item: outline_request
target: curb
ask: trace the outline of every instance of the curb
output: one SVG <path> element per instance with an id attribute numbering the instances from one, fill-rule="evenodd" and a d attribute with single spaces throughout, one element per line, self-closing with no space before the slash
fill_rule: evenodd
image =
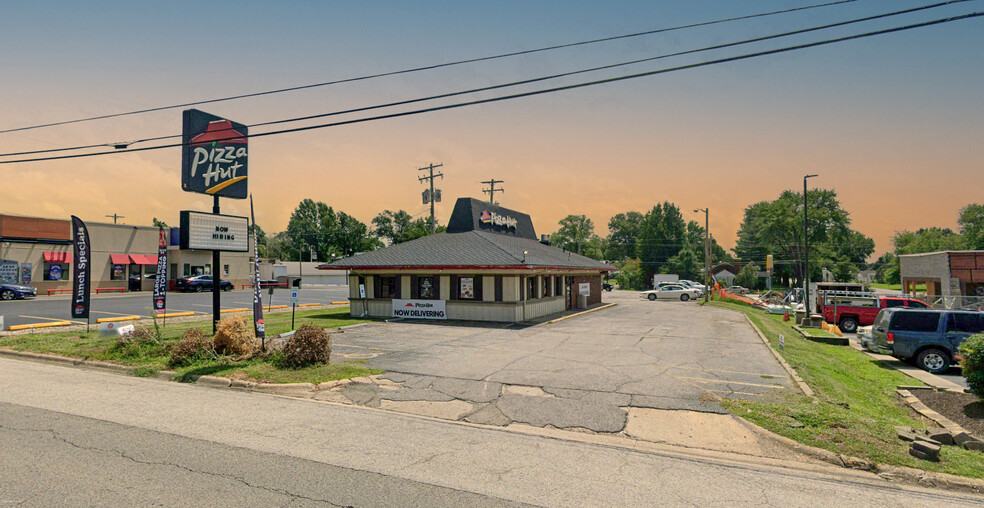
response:
<path id="1" fill-rule="evenodd" d="M 756 332 L 765 345 L 769 348 L 773 355 L 790 376 L 805 395 L 810 398 L 816 400 L 814 392 L 776 350 L 772 347 L 770 342 L 764 334 L 751 320 L 746 313 L 742 313 L 748 323 Z"/>
<path id="2" fill-rule="evenodd" d="M 850 346 L 850 340 L 846 337 L 821 337 L 810 335 L 807 331 L 796 325 L 792 325 L 790 326 L 808 340 L 815 342 L 840 346 Z"/>
<path id="3" fill-rule="evenodd" d="M 768 438 L 776 440 L 797 452 L 836 466 L 873 472 L 883 479 L 890 482 L 901 481 L 925 487 L 929 487 L 956 490 L 978 494 L 984 494 L 984 480 L 975 479 L 905 467 L 876 463 L 861 459 L 802 444 L 791 439 L 774 433 L 745 420 L 738 415 L 732 415 L 753 432 Z"/>
<path id="4" fill-rule="evenodd" d="M 336 328 L 339 330 L 347 330 L 362 327 L 367 326 L 370 324 L 368 323 L 360 323 L 358 324 L 348 325 Z"/>
<path id="5" fill-rule="evenodd" d="M 572 314 L 534 325 L 532 326 L 543 326 L 559 322 L 576 317 L 602 310 L 610 308 L 617 305 L 614 301 L 609 303 L 595 308 Z"/>
<path id="6" fill-rule="evenodd" d="M 895 390 L 911 408 L 923 416 L 933 421 L 945 429 L 952 432 L 955 435 L 960 433 L 973 434 L 958 424 L 950 420 L 941 414 L 931 409 L 914 396 L 909 390 L 916 389 L 932 390 L 935 388 L 929 387 L 906 387 L 905 389 L 901 388 Z"/>

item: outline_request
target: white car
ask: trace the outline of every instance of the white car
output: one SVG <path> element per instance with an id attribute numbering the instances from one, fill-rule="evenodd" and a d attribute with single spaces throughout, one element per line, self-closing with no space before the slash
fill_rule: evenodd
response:
<path id="1" fill-rule="evenodd" d="M 706 290 L 706 286 L 702 284 L 693 281 L 687 280 L 682 280 L 678 282 L 685 287 L 702 291 L 702 292 Z"/>
<path id="2" fill-rule="evenodd" d="M 685 287 L 679 284 L 675 285 L 663 285 L 656 289 L 642 292 L 640 296 L 651 301 L 659 299 L 669 300 L 670 299 L 678 299 L 682 301 L 686 301 L 699 298 L 702 294 L 700 290 Z"/>

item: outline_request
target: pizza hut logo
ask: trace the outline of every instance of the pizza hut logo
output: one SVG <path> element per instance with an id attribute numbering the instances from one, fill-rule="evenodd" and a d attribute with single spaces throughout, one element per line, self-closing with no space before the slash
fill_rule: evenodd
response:
<path id="1" fill-rule="evenodd" d="M 412 303 L 408 303 L 404 306 L 409 307 L 414 307 L 414 304 Z"/>
<path id="2" fill-rule="evenodd" d="M 515 229 L 518 223 L 517 219 L 485 210 L 484 209 L 480 217 L 480 222 L 487 225 Z"/>

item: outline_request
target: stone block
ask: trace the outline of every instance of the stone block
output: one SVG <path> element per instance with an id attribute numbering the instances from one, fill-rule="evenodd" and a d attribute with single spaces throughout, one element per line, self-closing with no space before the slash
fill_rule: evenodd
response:
<path id="1" fill-rule="evenodd" d="M 967 442 L 977 440 L 973 436 L 966 432 L 961 432 L 954 435 L 953 438 L 955 444 L 961 446 Z"/>
<path id="2" fill-rule="evenodd" d="M 930 443 L 926 441 L 918 440 L 911 442 L 910 451 L 917 451 L 929 457 L 929 460 L 935 460 L 938 458 L 941 447 L 937 444 Z"/>
<path id="3" fill-rule="evenodd" d="M 924 460 L 931 461 L 939 460 L 931 456 L 930 455 L 913 448 L 908 449 L 911 456 Z"/>
<path id="4" fill-rule="evenodd" d="M 944 445 L 954 445 L 954 439 L 953 434 L 949 431 L 945 429 L 939 429 L 929 432 L 929 438 L 934 440 Z"/>
<path id="5" fill-rule="evenodd" d="M 967 441 L 963 443 L 963 447 L 968 450 L 971 450 L 984 452 L 984 441 L 973 440 Z"/>

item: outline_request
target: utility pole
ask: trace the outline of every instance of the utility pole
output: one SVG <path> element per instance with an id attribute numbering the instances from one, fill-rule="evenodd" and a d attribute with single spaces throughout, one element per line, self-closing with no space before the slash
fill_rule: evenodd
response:
<path id="1" fill-rule="evenodd" d="M 432 162 L 428 167 L 418 169 L 418 171 L 429 171 L 429 175 L 418 177 L 419 182 L 423 182 L 425 180 L 429 180 L 430 186 L 430 230 L 431 234 L 434 234 L 436 230 L 435 209 L 435 204 L 436 196 L 434 190 L 434 181 L 435 177 L 440 177 L 443 181 L 443 173 L 434 174 L 434 169 L 443 166 L 443 164 L 434 165 Z"/>
<path id="2" fill-rule="evenodd" d="M 124 216 L 118 215 L 114 213 L 113 215 L 105 215 L 105 217 L 109 218 L 113 218 L 114 222 L 114 224 L 116 224 L 118 219 L 121 219 L 126 217 Z"/>
<path id="3" fill-rule="evenodd" d="M 710 285 L 709 287 L 710 255 L 711 252 L 709 238 L 709 209 L 705 208 L 706 209 L 695 209 L 694 213 L 705 212 L 705 231 L 704 254 L 705 261 L 704 280 L 704 284 L 705 288 L 704 293 L 704 300 L 706 304 L 709 299 Z"/>
<path id="4" fill-rule="evenodd" d="M 496 192 L 504 192 L 504 189 L 496 189 L 495 186 L 496 183 L 504 183 L 504 181 L 496 180 L 494 178 L 487 181 L 480 182 L 483 184 L 488 184 L 490 189 L 485 189 L 483 188 L 482 192 L 489 194 L 490 198 L 489 203 L 495 205 L 494 197 Z"/>
<path id="5" fill-rule="evenodd" d="M 807 179 L 818 176 L 815 174 L 811 175 L 805 175 L 803 180 L 804 188 L 804 220 L 803 224 L 804 240 L 804 297 L 805 323 L 811 323 L 810 318 L 812 313 L 809 306 L 809 245 L 808 241 L 807 212 L 808 201 L 807 200 Z"/>

